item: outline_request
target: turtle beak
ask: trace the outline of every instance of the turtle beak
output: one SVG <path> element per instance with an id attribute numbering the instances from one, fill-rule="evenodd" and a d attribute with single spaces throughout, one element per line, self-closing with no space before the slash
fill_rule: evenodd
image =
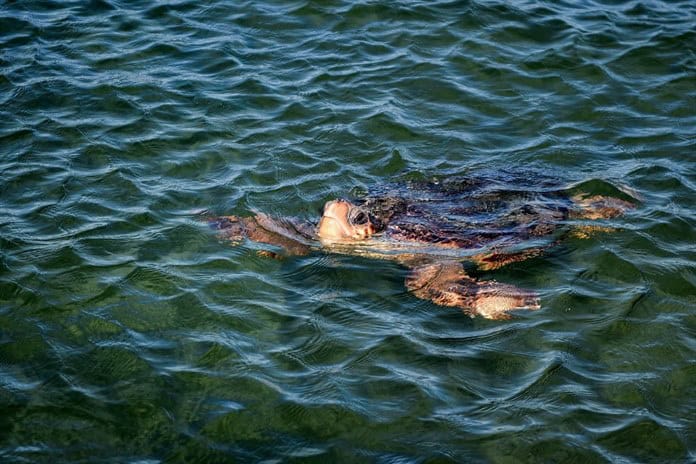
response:
<path id="1" fill-rule="evenodd" d="M 318 226 L 318 236 L 323 239 L 328 240 L 342 240 L 351 239 L 362 240 L 367 238 L 375 232 L 375 229 L 366 213 L 367 220 L 358 224 L 353 223 L 350 217 L 351 213 L 355 211 L 357 207 L 350 202 L 342 199 L 327 202 L 324 207 L 324 212 Z"/>
<path id="2" fill-rule="evenodd" d="M 320 238 L 331 240 L 338 240 L 353 236 L 353 232 L 347 220 L 347 216 L 349 209 L 349 204 L 343 200 L 334 200 L 326 203 L 323 209 L 323 214 L 318 226 L 318 234 Z"/>

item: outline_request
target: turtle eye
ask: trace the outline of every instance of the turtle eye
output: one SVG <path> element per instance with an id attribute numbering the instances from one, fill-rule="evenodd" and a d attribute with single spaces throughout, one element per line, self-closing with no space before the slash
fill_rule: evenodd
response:
<path id="1" fill-rule="evenodd" d="M 352 217 L 351 222 L 356 225 L 363 225 L 367 223 L 369 218 L 367 214 L 363 211 L 359 211 Z"/>

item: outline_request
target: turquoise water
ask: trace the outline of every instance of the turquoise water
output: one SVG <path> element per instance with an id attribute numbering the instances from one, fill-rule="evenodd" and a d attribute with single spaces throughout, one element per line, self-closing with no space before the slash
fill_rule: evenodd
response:
<path id="1" fill-rule="evenodd" d="M 330 1 L 247 2 L 94 0 L 65 2 L 0 2 L 0 460 L 7 462 L 270 462 L 491 463 L 548 462 L 682 463 L 696 460 L 696 202 L 696 5 L 690 1 Z M 606 223 L 618 231 L 569 242 L 546 256 L 479 275 L 538 290 L 543 308 L 503 322 L 471 318 L 410 296 L 402 285 L 407 271 L 396 264 L 357 257 L 314 254 L 280 261 L 258 257 L 254 243 L 233 248 L 217 240 L 195 217 L 202 212 L 245 215 L 255 211 L 313 219 L 326 200 L 355 194 L 385 180 L 473 175 L 479 170 L 523 170 L 529 167 L 599 194 L 609 184 L 629 185 L 642 200 L 638 209 Z"/>

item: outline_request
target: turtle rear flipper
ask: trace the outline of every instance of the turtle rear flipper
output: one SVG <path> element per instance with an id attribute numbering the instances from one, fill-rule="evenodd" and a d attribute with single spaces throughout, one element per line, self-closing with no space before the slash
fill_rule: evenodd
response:
<path id="1" fill-rule="evenodd" d="M 543 255 L 545 252 L 547 247 L 537 247 L 515 252 L 498 252 L 494 251 L 473 255 L 471 258 L 477 265 L 479 269 L 486 271 L 495 270 L 512 263 L 520 262 Z"/>
<path id="2" fill-rule="evenodd" d="M 429 300 L 439 305 L 458 307 L 471 316 L 480 315 L 489 319 L 507 319 L 511 317 L 507 312 L 517 309 L 527 309 L 534 310 L 540 308 L 538 296 L 534 292 L 518 288 L 512 285 L 500 283 L 493 281 L 477 281 L 466 274 L 461 263 L 454 261 L 428 263 L 414 268 L 406 279 L 406 287 L 418 298 Z"/>
<path id="3" fill-rule="evenodd" d="M 628 201 L 617 198 L 600 195 L 589 196 L 581 195 L 576 195 L 570 199 L 579 208 L 570 215 L 579 219 L 588 219 L 592 220 L 613 218 L 624 214 L 627 210 L 636 208 L 635 204 Z"/>

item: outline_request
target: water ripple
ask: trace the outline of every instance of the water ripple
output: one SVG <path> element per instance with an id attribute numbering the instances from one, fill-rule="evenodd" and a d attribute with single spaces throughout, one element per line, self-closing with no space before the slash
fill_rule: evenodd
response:
<path id="1" fill-rule="evenodd" d="M 569 462 L 687 462 L 696 456 L 693 426 L 694 276 L 695 115 L 696 11 L 692 2 L 411 1 L 398 4 L 384 1 L 174 2 L 9 2 L 0 7 L 0 427 L 0 458 L 10 461 L 168 461 Z M 406 268 L 361 257 L 320 254 L 271 260 L 258 256 L 259 244 L 221 244 L 197 218 L 200 213 L 248 215 L 255 211 L 314 220 L 325 200 L 362 193 L 387 180 L 407 180 L 537 168 L 577 192 L 641 199 L 635 211 L 604 223 L 616 231 L 568 241 L 545 256 L 482 276 L 534 288 L 542 295 L 542 310 L 503 323 L 471 318 L 414 298 L 404 288 Z"/>

